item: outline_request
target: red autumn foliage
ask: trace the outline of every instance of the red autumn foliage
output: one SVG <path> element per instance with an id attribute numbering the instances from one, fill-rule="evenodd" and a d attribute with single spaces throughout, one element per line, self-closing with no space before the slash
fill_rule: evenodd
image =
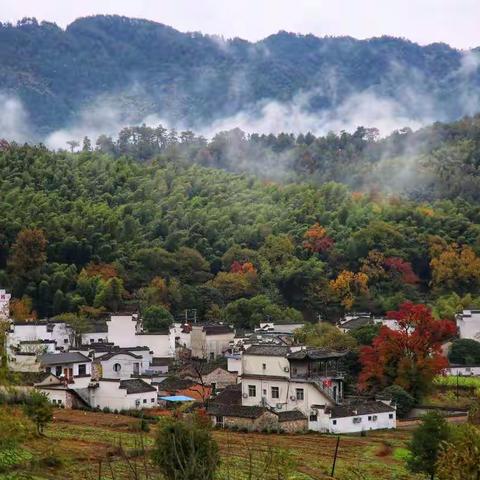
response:
<path id="1" fill-rule="evenodd" d="M 254 266 L 251 262 L 248 262 L 242 263 L 238 261 L 234 261 L 231 266 L 230 269 L 230 273 L 238 273 L 242 274 L 247 273 L 256 272 L 256 270 Z"/>
<path id="2" fill-rule="evenodd" d="M 359 377 L 359 386 L 361 390 L 379 390 L 396 383 L 417 398 L 421 397 L 429 388 L 434 377 L 440 373 L 447 366 L 448 362 L 441 352 L 441 344 L 456 333 L 456 327 L 453 322 L 446 320 L 435 320 L 427 306 L 410 302 L 404 302 L 400 307 L 399 311 L 388 312 L 388 318 L 395 319 L 398 324 L 398 330 L 393 330 L 385 326 L 381 328 L 379 333 L 370 346 L 362 347 L 360 354 L 360 361 L 362 365 L 362 370 Z"/>
<path id="3" fill-rule="evenodd" d="M 112 264 L 104 263 L 95 263 L 91 262 L 84 269 L 85 274 L 89 277 L 93 277 L 98 276 L 102 278 L 103 280 L 107 280 L 111 278 L 118 277 L 118 271 L 116 267 Z"/>
<path id="4" fill-rule="evenodd" d="M 311 251 L 311 252 L 318 253 L 324 252 L 328 250 L 332 247 L 334 243 L 333 239 L 328 236 L 324 227 L 317 223 L 316 223 L 305 232 L 304 236 L 304 240 L 303 244 L 304 248 Z"/>
<path id="5" fill-rule="evenodd" d="M 419 278 L 414 272 L 411 263 L 404 260 L 398 257 L 386 257 L 384 263 L 385 267 L 389 270 L 398 272 L 401 276 L 403 282 L 409 284 L 414 284 L 419 282 Z"/>

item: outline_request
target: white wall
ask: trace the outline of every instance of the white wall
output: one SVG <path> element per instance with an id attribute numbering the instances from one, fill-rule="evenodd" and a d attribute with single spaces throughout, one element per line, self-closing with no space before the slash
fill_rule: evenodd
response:
<path id="1" fill-rule="evenodd" d="M 103 408 L 107 407 L 112 410 L 152 408 L 157 407 L 157 392 L 150 392 L 138 394 L 133 394 L 127 395 L 126 390 L 119 388 L 120 384 L 119 381 L 98 381 L 99 387 L 91 390 L 91 396 L 90 403 L 93 408 Z M 139 405 L 135 402 L 139 400 Z"/>
<path id="2" fill-rule="evenodd" d="M 346 417 L 331 419 L 329 419 L 329 433 L 354 433 L 364 431 L 382 429 L 392 429 L 396 428 L 396 412 L 387 412 L 383 413 L 360 415 L 353 417 Z M 355 423 L 353 419 L 360 419 L 360 423 Z M 389 418 L 391 414 L 393 418 Z"/>
<path id="3" fill-rule="evenodd" d="M 475 340 L 480 341 L 480 312 L 467 310 L 464 310 L 463 313 L 457 316 L 457 326 L 459 330 L 459 334 L 460 338 L 465 339 L 471 339 Z"/>
<path id="4" fill-rule="evenodd" d="M 444 372 L 447 375 L 452 376 L 450 375 L 457 376 L 455 375 L 464 376 L 480 376 L 480 365 L 476 366 L 451 366 L 445 369 Z"/>
<path id="5" fill-rule="evenodd" d="M 283 380 L 263 379 L 254 379 L 246 378 L 242 380 L 242 405 L 250 406 L 267 405 L 279 411 L 289 411 L 297 409 L 301 411 L 307 416 L 311 413 L 312 405 L 332 405 L 331 400 L 326 397 L 316 388 L 312 384 L 304 382 L 297 382 L 287 379 Z M 249 386 L 254 385 L 256 389 L 256 397 L 249 396 Z M 272 394 L 272 387 L 277 387 L 279 391 L 279 399 L 274 398 Z M 303 399 L 297 399 L 297 389 L 303 389 Z"/>
<path id="6" fill-rule="evenodd" d="M 174 346 L 172 349 L 171 337 L 172 338 L 169 334 L 145 334 L 144 333 L 136 335 L 136 346 L 148 346 L 153 353 L 153 356 L 158 357 L 173 357 L 175 354 Z"/>
<path id="7" fill-rule="evenodd" d="M 143 358 L 137 359 L 128 354 L 120 353 L 107 360 L 97 359 L 100 361 L 102 370 L 102 378 L 129 379 L 134 374 L 142 374 L 148 367 L 148 360 L 144 360 Z M 116 372 L 114 367 L 116 364 L 120 365 L 120 370 Z M 135 373 L 135 363 L 138 367 L 138 371 Z"/>
<path id="8" fill-rule="evenodd" d="M 234 354 L 230 355 L 227 355 L 227 369 L 229 372 L 233 372 L 238 374 L 241 375 L 242 371 L 242 355 L 240 354 Z"/>
<path id="9" fill-rule="evenodd" d="M 289 369 L 290 366 L 287 357 L 273 356 L 249 355 L 247 352 L 242 355 L 242 372 L 246 375 L 259 375 L 280 376 L 288 378 L 290 376 Z"/>
<path id="10" fill-rule="evenodd" d="M 83 345 L 87 345 L 91 343 L 107 343 L 108 341 L 108 333 L 106 332 L 91 332 L 89 333 L 85 333 L 81 334 L 81 341 Z"/>
<path id="11" fill-rule="evenodd" d="M 130 315 L 112 315 L 108 321 L 107 319 L 107 325 L 108 331 L 107 336 L 109 341 L 120 347 L 128 347 L 137 346 L 135 334 L 137 330 L 137 320 L 136 316 Z"/>
<path id="12" fill-rule="evenodd" d="M 51 340 L 55 341 L 58 347 L 62 347 L 66 350 L 68 350 L 71 344 L 72 332 L 71 328 L 65 323 L 51 323 L 47 329 L 47 323 L 37 324 L 33 323 L 31 324 L 11 325 L 11 330 L 7 336 L 7 347 L 16 346 L 22 341 L 45 340 Z M 53 331 L 47 331 L 51 329 Z"/>
<path id="13" fill-rule="evenodd" d="M 23 354 L 9 353 L 8 358 L 8 368 L 13 371 L 18 372 L 37 372 L 41 371 L 40 364 L 37 360 L 37 356 L 33 354 Z"/>
<path id="14" fill-rule="evenodd" d="M 48 397 L 49 401 L 57 406 L 62 407 L 60 406 L 66 407 L 68 402 L 67 401 L 68 392 L 64 389 L 54 389 L 50 388 L 46 389 L 42 389 L 41 387 L 37 387 L 38 391 L 45 394 Z"/>

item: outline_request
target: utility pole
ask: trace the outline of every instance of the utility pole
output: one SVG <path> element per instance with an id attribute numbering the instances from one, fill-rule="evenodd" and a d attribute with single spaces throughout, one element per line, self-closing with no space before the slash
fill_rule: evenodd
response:
<path id="1" fill-rule="evenodd" d="M 336 463 L 338 453 L 340 438 L 340 436 L 337 436 L 337 439 L 335 451 L 332 468 L 331 475 L 331 477 L 334 477 L 334 474 Z"/>

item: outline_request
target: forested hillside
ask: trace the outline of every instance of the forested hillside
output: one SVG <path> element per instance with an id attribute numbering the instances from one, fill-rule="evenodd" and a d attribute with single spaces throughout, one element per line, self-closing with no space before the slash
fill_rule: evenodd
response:
<path id="1" fill-rule="evenodd" d="M 385 37 L 359 41 L 350 37 L 326 38 L 280 32 L 253 44 L 240 39 L 226 40 L 197 33 L 182 33 L 159 23 L 114 16 L 96 16 L 76 20 L 64 30 L 51 23 L 27 19 L 16 25 L 0 24 L 0 93 L 21 100 L 36 133 L 44 135 L 76 121 L 85 107 L 101 104 L 116 109 L 123 117 L 123 124 L 137 122 L 151 114 L 157 114 L 175 124 L 199 128 L 212 120 L 244 112 L 257 113 L 270 101 L 298 103 L 305 114 L 328 112 L 340 106 L 338 114 L 341 118 L 365 105 L 377 115 L 400 116 L 406 123 L 409 119 L 450 120 L 477 112 L 479 107 L 480 63 L 474 51 L 462 52 L 443 44 L 421 46 L 403 39 Z"/>
<path id="2" fill-rule="evenodd" d="M 100 152 L 54 153 L 42 147 L 4 145 L 0 153 L 0 286 L 10 288 L 17 299 L 12 308 L 17 318 L 27 315 L 30 307 L 43 317 L 68 312 L 93 316 L 131 304 L 144 306 L 165 305 L 174 315 L 186 308 L 197 308 L 199 317 L 210 320 L 226 319 L 242 327 L 267 316 L 275 320 L 298 320 L 302 314 L 313 319 L 318 313 L 333 319 L 346 309 L 370 309 L 379 313 L 395 308 L 405 299 L 430 303 L 438 314 L 449 317 L 459 305 L 477 303 L 480 284 L 480 206 L 461 200 L 437 200 L 427 204 L 374 192 L 358 193 L 336 182 L 317 186 L 302 184 L 278 184 L 187 163 L 175 147 L 144 163 L 125 157 L 115 158 Z"/>
<path id="3" fill-rule="evenodd" d="M 480 201 L 480 115 L 447 124 L 438 123 L 416 131 L 407 128 L 396 131 L 386 138 L 380 138 L 377 129 L 359 127 L 352 133 L 329 134 L 325 136 L 316 136 L 311 133 L 295 135 L 287 133 L 272 135 L 246 134 L 239 129 L 221 132 L 208 140 L 189 131 L 178 132 L 159 126 L 154 128 L 143 126 L 122 128 L 117 139 L 102 134 L 97 140 L 87 138 L 77 145 L 87 152 L 93 148 L 100 152 L 117 156 L 128 156 L 139 161 L 148 161 L 157 155 L 172 156 L 185 162 L 242 173 L 251 173 L 265 180 L 304 181 L 318 185 L 331 181 L 343 183 L 355 190 L 380 192 L 404 196 L 421 201 L 448 198 L 462 198 L 468 200 Z"/>

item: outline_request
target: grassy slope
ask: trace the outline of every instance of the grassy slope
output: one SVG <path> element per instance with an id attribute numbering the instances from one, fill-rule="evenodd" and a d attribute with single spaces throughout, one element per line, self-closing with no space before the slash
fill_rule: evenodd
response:
<path id="1" fill-rule="evenodd" d="M 135 469 L 144 472 L 145 462 L 141 455 L 130 459 L 130 465 L 119 457 L 120 447 L 133 451 L 140 448 L 140 435 L 137 430 L 139 421 L 132 418 L 109 414 L 59 410 L 55 414 L 55 420 L 47 429 L 45 438 L 31 438 L 25 445 L 26 453 L 31 452 L 37 458 L 47 459 L 52 456 L 61 459 L 62 466 L 49 466 L 47 461 L 27 462 L 18 469 L 18 473 L 28 472 L 37 479 L 99 479 L 99 461 L 102 461 L 102 479 L 136 478 L 131 474 Z M 222 456 L 221 480 L 244 480 L 239 471 L 244 471 L 250 451 L 253 455 L 253 461 L 258 463 L 270 446 L 289 449 L 297 462 L 296 473 L 291 479 L 300 480 L 328 479 L 337 437 L 316 434 L 288 435 L 243 434 L 217 430 L 214 434 L 218 441 Z M 335 479 L 354 479 L 415 478 L 407 476 L 402 459 L 410 433 L 404 430 L 392 432 L 372 432 L 366 437 L 342 435 Z M 143 440 L 147 447 L 153 444 L 154 432 L 154 428 L 144 435 Z M 365 476 L 351 475 L 352 469 L 360 469 Z M 105 461 L 110 455 L 111 461 Z M 159 478 L 153 475 L 148 478 Z M 140 474 L 138 478 L 146 478 Z"/>

